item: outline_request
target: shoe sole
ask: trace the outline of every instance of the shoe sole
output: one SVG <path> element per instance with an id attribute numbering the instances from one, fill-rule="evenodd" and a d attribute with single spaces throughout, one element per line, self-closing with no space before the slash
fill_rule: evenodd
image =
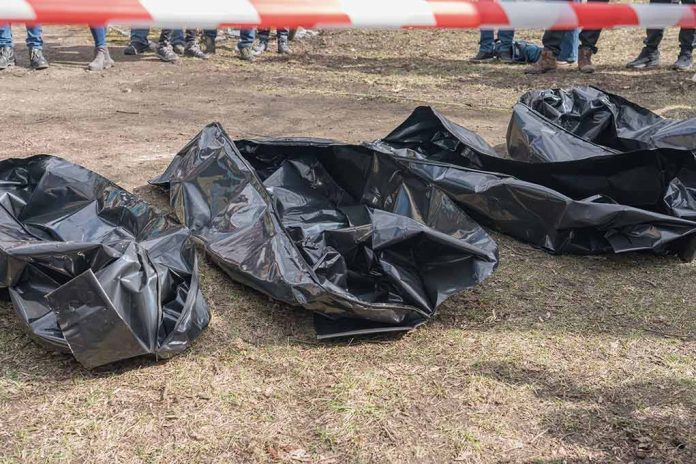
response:
<path id="1" fill-rule="evenodd" d="M 656 64 L 650 64 L 636 65 L 632 66 L 630 65 L 626 65 L 627 70 L 628 69 L 648 69 L 655 68 L 659 67 L 659 63 L 654 63 Z"/>
<path id="2" fill-rule="evenodd" d="M 676 71 L 683 72 L 688 72 L 693 70 L 693 64 L 692 66 L 686 67 L 687 68 L 683 67 L 672 66 L 671 69 Z"/>
<path id="3" fill-rule="evenodd" d="M 491 59 L 479 60 L 470 60 L 470 63 L 476 64 L 489 63 L 497 60 L 495 59 L 497 58 L 489 58 Z"/>

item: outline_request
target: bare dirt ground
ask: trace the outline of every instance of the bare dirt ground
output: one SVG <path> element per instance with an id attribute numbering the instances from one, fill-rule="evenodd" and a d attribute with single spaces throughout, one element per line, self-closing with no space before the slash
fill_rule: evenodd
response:
<path id="1" fill-rule="evenodd" d="M 125 462 L 129 463 L 252 462 L 482 462 L 578 463 L 583 462 L 696 463 L 696 283 L 696 265 L 683 265 L 676 259 L 637 255 L 594 257 L 554 257 L 496 233 L 501 252 L 501 267 L 486 283 L 445 303 L 437 319 L 405 337 L 335 343 L 317 343 L 308 313 L 280 305 L 233 282 L 203 259 L 203 287 L 214 317 L 210 327 L 185 354 L 163 363 L 141 358 L 88 373 L 67 355 L 51 354 L 23 334 L 8 302 L 0 305 L 0 462 Z M 25 47 L 18 46 L 21 66 L 0 73 L 3 159 L 50 152 L 86 166 L 166 208 L 166 196 L 146 183 L 163 170 L 174 153 L 208 122 L 220 121 L 233 136 L 317 136 L 357 142 L 383 136 L 420 104 L 430 104 L 497 144 L 503 142 L 512 103 L 527 89 L 589 83 L 598 85 L 672 117 L 696 117 L 696 82 L 664 67 L 646 73 L 624 71 L 623 64 L 641 49 L 642 30 L 607 31 L 602 39 L 598 74 L 583 77 L 571 69 L 536 78 L 523 75 L 520 66 L 470 65 L 466 60 L 475 50 L 477 31 L 336 31 L 294 44 L 296 54 L 289 59 L 270 54 L 252 65 L 234 59 L 234 42 L 222 42 L 218 54 L 207 63 L 185 59 L 179 66 L 160 63 L 152 55 L 130 59 L 123 56 L 124 37 L 110 35 L 117 66 L 106 73 L 87 73 L 82 67 L 92 56 L 87 28 L 47 28 L 47 54 L 53 66 L 45 72 L 28 72 Z M 676 31 L 670 31 L 662 49 L 665 65 L 676 59 Z M 521 33 L 521 37 L 538 40 L 539 33 Z"/>

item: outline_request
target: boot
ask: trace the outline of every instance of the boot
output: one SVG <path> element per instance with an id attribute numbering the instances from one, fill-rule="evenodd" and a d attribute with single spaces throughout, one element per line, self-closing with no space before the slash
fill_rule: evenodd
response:
<path id="1" fill-rule="evenodd" d="M 594 73 L 596 69 L 591 60 L 593 53 L 591 49 L 582 47 L 579 49 L 578 60 L 578 67 L 581 72 L 586 73 Z"/>
<path id="2" fill-rule="evenodd" d="M 172 63 L 178 62 L 178 57 L 169 43 L 163 42 L 158 47 L 156 53 L 157 57 L 162 61 Z"/>
<path id="3" fill-rule="evenodd" d="M 49 64 L 47 60 L 44 56 L 42 50 L 37 48 L 29 48 L 30 61 L 30 65 L 31 69 L 38 70 L 42 70 L 48 68 Z"/>
<path id="4" fill-rule="evenodd" d="M 287 39 L 278 39 L 278 53 L 287 55 L 291 54 L 291 50 L 289 47 Z"/>
<path id="5" fill-rule="evenodd" d="M 551 50 L 545 48 L 542 52 L 541 56 L 537 62 L 527 68 L 525 71 L 526 74 L 541 74 L 557 70 L 557 59 Z"/>
<path id="6" fill-rule="evenodd" d="M 208 54 L 208 55 L 217 53 L 216 52 L 216 44 L 215 39 L 206 35 L 204 35 L 203 40 L 203 48 L 204 52 Z"/>
<path id="7" fill-rule="evenodd" d="M 12 47 L 2 47 L 0 50 L 0 70 L 4 70 L 8 67 L 16 65 L 14 50 Z"/>
<path id="8" fill-rule="evenodd" d="M 93 71 L 101 71 L 113 67 L 114 62 L 109 53 L 108 48 L 105 47 L 95 48 L 95 56 L 92 62 L 88 63 L 88 70 Z"/>
<path id="9" fill-rule="evenodd" d="M 637 69 L 644 69 L 651 68 L 659 66 L 660 59 L 660 55 L 658 50 L 652 50 L 646 47 L 644 47 L 637 58 L 626 64 L 626 68 Z"/>
<path id="10" fill-rule="evenodd" d="M 257 44 L 253 46 L 253 53 L 257 56 L 263 54 L 268 48 L 268 41 L 264 40 L 260 40 Z"/>
<path id="11" fill-rule="evenodd" d="M 203 52 L 197 42 L 194 42 L 186 44 L 185 53 L 186 56 L 191 57 L 207 60 L 209 57 L 207 54 Z"/>
<path id="12" fill-rule="evenodd" d="M 672 70 L 683 71 L 687 71 L 692 69 L 693 65 L 692 58 L 692 54 L 682 51 L 679 56 L 676 62 L 672 66 Z"/>
<path id="13" fill-rule="evenodd" d="M 256 58 L 256 57 L 252 49 L 252 47 L 247 47 L 239 49 L 239 55 L 240 59 L 244 61 L 253 62 Z"/>

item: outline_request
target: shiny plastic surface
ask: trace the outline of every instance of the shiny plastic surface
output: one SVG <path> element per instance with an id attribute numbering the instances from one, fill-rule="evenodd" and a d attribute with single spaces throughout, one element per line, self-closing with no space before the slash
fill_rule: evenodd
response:
<path id="1" fill-rule="evenodd" d="M 313 139 L 287 139 L 233 142 L 219 125 L 211 124 L 181 150 L 163 175 L 151 182 L 169 189 L 172 204 L 179 218 L 203 241 L 212 259 L 234 279 L 288 304 L 301 306 L 333 319 L 316 325 L 319 337 L 406 330 L 427 321 L 446 298 L 480 282 L 491 274 L 497 265 L 497 247 L 485 231 L 439 189 L 409 170 L 391 155 L 366 147 Z"/>
<path id="2" fill-rule="evenodd" d="M 0 160 L 0 287 L 7 288 L 17 313 L 34 338 L 52 348 L 72 353 L 83 366 L 92 368 L 120 360 L 148 354 L 167 357 L 183 350 L 208 325 L 209 313 L 199 287 L 195 250 L 188 230 L 133 195 L 95 173 L 60 158 L 42 155 L 24 159 Z"/>
<path id="3" fill-rule="evenodd" d="M 407 169 L 444 191 L 466 211 L 483 224 L 555 253 L 588 254 L 637 251 L 650 251 L 660 254 L 681 253 L 696 233 L 696 218 L 692 185 L 696 172 L 696 162 L 692 151 L 671 149 L 647 150 L 603 156 L 579 156 L 576 161 L 531 163 L 502 158 L 478 135 L 450 121 L 429 107 L 418 107 L 408 119 L 383 140 L 375 142 L 371 146 L 390 152 L 399 158 L 411 160 Z"/>

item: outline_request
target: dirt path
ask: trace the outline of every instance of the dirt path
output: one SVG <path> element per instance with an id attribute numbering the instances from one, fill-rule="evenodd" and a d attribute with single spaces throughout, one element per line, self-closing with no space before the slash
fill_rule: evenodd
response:
<path id="1" fill-rule="evenodd" d="M 314 342 L 310 315 L 275 303 L 230 281 L 209 263 L 203 263 L 203 287 L 214 316 L 210 327 L 187 353 L 164 363 L 140 359 L 88 373 L 67 356 L 49 354 L 24 335 L 8 303 L 0 309 L 0 462 L 486 462 L 696 462 L 696 368 L 695 265 L 681 265 L 676 259 L 634 255 L 590 258 L 554 257 L 495 233 L 501 248 L 501 269 L 486 283 L 445 303 L 438 319 L 404 338 L 333 344 Z M 586 83 L 599 85 L 673 117 L 696 117 L 696 82 L 663 68 L 644 74 L 623 71 L 623 63 L 639 50 L 641 32 L 612 30 L 602 39 L 606 45 L 597 60 L 603 71 L 589 78 L 567 70 L 538 78 L 523 76 L 519 67 L 468 64 L 465 59 L 475 51 L 476 33 L 451 31 L 347 31 L 327 34 L 295 45 L 297 53 L 289 60 L 271 54 L 253 65 L 233 60 L 233 43 L 225 42 L 215 58 L 205 63 L 185 59 L 179 66 L 159 63 L 152 56 L 128 60 L 120 53 L 125 40 L 113 35 L 116 69 L 94 75 L 82 69 L 92 53 L 86 28 L 48 28 L 49 71 L 38 73 L 19 67 L 0 73 L 0 106 L 3 110 L 2 157 L 50 153 L 81 163 L 164 207 L 167 198 L 146 184 L 194 134 L 209 122 L 220 121 L 233 136 L 312 136 L 357 141 L 381 137 L 403 120 L 416 105 L 429 103 L 496 144 L 503 143 L 511 105 L 527 89 Z M 665 61 L 670 63 L 677 44 L 672 30 L 663 45 Z M 26 64 L 26 52 L 18 46 L 21 64 Z"/>

